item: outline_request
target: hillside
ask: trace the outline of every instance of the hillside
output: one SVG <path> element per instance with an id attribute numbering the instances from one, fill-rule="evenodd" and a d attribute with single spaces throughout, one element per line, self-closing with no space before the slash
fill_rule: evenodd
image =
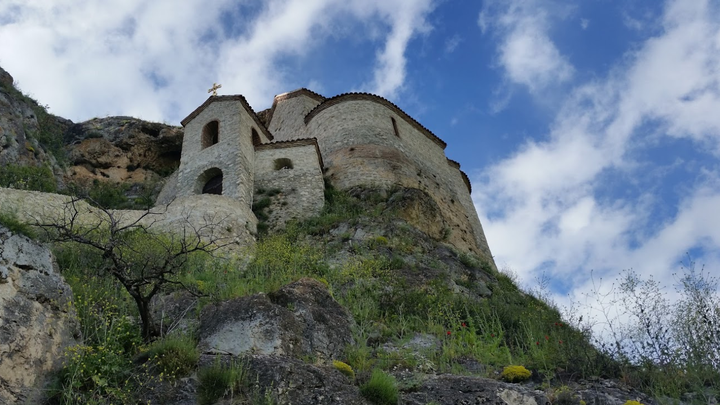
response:
<path id="1" fill-rule="evenodd" d="M 651 404 L 670 401 L 666 393 L 653 392 L 655 399 L 635 388 L 652 389 L 655 382 L 642 381 L 642 368 L 623 364 L 591 344 L 589 333 L 568 325 L 554 306 L 519 289 L 510 276 L 497 271 L 494 263 L 453 245 L 443 232 L 428 232 L 438 214 L 437 202 L 424 190 L 404 186 L 335 188 L 327 181 L 321 213 L 277 227 L 259 225 L 272 216 L 274 190 L 263 190 L 269 200 L 252 206 L 259 223 L 254 247 L 231 239 L 225 220 L 207 221 L 210 233 L 177 234 L 127 219 L 124 209 L 142 210 L 153 205 L 164 181 L 179 165 L 183 129 L 126 117 L 108 117 L 77 124 L 52 115 L 12 86 L 12 79 L 0 69 L 0 190 L 28 201 L 44 201 L 40 192 L 78 195 L 97 207 L 91 212 L 101 221 L 91 226 L 64 221 L 86 208 L 70 197 L 66 198 L 65 217 L 30 219 L 22 213 L 0 207 L 0 311 L 5 314 L 0 325 L 0 358 L 6 366 L 0 374 L 0 401 L 75 404 L 163 403 L 174 404 L 395 404 Z M 62 363 L 46 359 L 45 353 L 66 353 Z M 47 334 L 40 332 L 47 319 L 58 320 Z M 36 252 L 47 259 L 41 262 L 29 259 Z M 48 244 L 42 246 L 24 237 L 23 233 Z M 36 366 L 32 373 L 20 371 L 30 363 Z M 45 287 L 57 283 L 62 295 Z M 210 203 L 216 196 L 200 196 Z"/>

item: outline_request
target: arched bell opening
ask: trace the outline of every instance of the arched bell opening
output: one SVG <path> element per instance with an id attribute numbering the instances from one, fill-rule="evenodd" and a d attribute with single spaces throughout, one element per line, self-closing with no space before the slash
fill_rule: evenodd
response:
<path id="1" fill-rule="evenodd" d="M 203 127 L 201 138 L 201 143 L 202 149 L 209 147 L 218 143 L 219 141 L 219 122 L 216 120 L 208 123 Z"/>
<path id="2" fill-rule="evenodd" d="M 223 174 L 221 170 L 217 168 L 212 168 L 207 170 L 200 175 L 197 181 L 196 192 L 198 194 L 208 194 L 223 195 Z"/>

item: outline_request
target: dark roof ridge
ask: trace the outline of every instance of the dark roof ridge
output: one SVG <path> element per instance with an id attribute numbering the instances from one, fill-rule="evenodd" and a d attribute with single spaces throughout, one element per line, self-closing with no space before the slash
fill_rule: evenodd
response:
<path id="1" fill-rule="evenodd" d="M 461 174 L 466 185 L 468 189 L 469 193 L 472 193 L 472 188 L 471 183 L 468 176 L 467 175 L 462 169 L 461 171 L 461 167 L 460 163 L 454 160 L 447 158 L 449 165 L 457 169 Z"/>
<path id="2" fill-rule="evenodd" d="M 321 102 L 327 99 L 320 94 L 309 89 L 304 87 L 277 95 L 273 99 L 279 100 L 283 100 L 295 97 L 304 94 L 316 100 Z"/>
<path id="3" fill-rule="evenodd" d="M 273 140 L 274 138 L 265 126 L 260 121 L 257 115 L 243 95 L 229 95 L 215 96 L 211 95 L 205 102 L 198 107 L 180 122 L 183 127 L 202 112 L 207 107 L 214 102 L 231 101 L 239 101 L 254 120 L 262 132 L 266 135 L 268 139 Z"/>
<path id="4" fill-rule="evenodd" d="M 295 90 L 277 95 L 275 95 L 274 100 L 266 119 L 267 125 L 269 126 L 272 120 L 274 113 L 276 107 L 279 101 L 283 101 L 292 98 L 302 95 L 306 95 L 311 98 L 312 98 L 321 103 L 327 99 L 320 94 L 308 89 L 303 87 Z"/>
<path id="5" fill-rule="evenodd" d="M 304 120 L 307 125 L 313 118 L 316 115 L 323 110 L 344 101 L 360 100 L 379 101 L 394 111 L 431 140 L 440 146 L 444 150 L 447 145 L 443 140 L 438 137 L 431 131 L 405 112 L 395 104 L 383 97 L 371 93 L 363 92 L 348 92 L 326 99 L 317 106 L 306 115 Z M 350 98 L 350 100 L 343 100 L 346 98 Z"/>
<path id="6" fill-rule="evenodd" d="M 276 145 L 281 144 L 300 143 L 313 142 L 317 143 L 317 138 L 313 137 L 308 137 L 310 138 L 300 138 L 288 140 L 280 140 L 267 143 L 264 143 L 256 146 Z"/>

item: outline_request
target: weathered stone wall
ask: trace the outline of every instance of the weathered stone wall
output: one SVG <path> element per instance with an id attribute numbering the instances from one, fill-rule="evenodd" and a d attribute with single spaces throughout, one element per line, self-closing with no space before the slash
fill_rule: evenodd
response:
<path id="1" fill-rule="evenodd" d="M 175 199 L 178 194 L 177 188 L 178 184 L 178 172 L 177 170 L 171 174 L 171 175 L 164 179 L 164 183 L 161 190 L 158 195 L 156 199 L 156 205 L 166 205 Z"/>
<path id="2" fill-rule="evenodd" d="M 304 117 L 323 100 L 323 97 L 306 89 L 302 89 L 276 96 L 272 108 L 270 112 L 268 129 L 273 135 L 276 141 L 285 141 L 311 137 L 313 135 L 308 135 L 306 126 L 304 122 Z"/>
<path id="3" fill-rule="evenodd" d="M 382 103 L 383 102 L 367 99 L 350 99 L 329 106 L 311 114 L 307 124 L 309 133 L 317 138 L 325 165 L 326 173 L 335 187 L 343 189 L 358 185 L 377 185 L 387 187 L 398 185 L 420 189 L 427 192 L 438 204 L 442 217 L 435 219 L 444 223 L 447 229 L 442 236 L 450 243 L 461 249 L 471 251 L 484 257 L 492 263 L 492 257 L 480 223 L 471 200 L 469 191 L 457 166 L 449 162 L 444 153 L 444 143 L 435 137 L 424 132 L 418 125 Z"/>
<path id="4" fill-rule="evenodd" d="M 159 232 L 182 233 L 194 233 L 197 229 L 203 238 L 221 239 L 225 243 L 232 243 L 227 249 L 250 247 L 254 245 L 257 222 L 256 218 L 248 206 L 235 199 L 224 196 L 207 194 L 203 195 L 177 198 L 168 205 L 157 205 L 140 223 L 151 227 Z M 30 191 L 0 188 L 0 212 L 14 214 L 19 220 L 30 224 L 66 221 L 76 210 L 79 214 L 77 220 L 82 225 L 92 226 L 108 221 L 108 216 L 100 210 L 82 201 L 76 201 L 73 206 L 70 196 Z M 131 210 L 109 210 L 114 218 L 122 223 L 131 223 L 141 217 L 147 211 Z"/>
<path id="5" fill-rule="evenodd" d="M 208 105 L 186 124 L 181 163 L 178 174 L 177 195 L 181 197 L 200 194 L 204 185 L 199 179 L 208 170 L 214 168 L 220 169 L 223 175 L 222 194 L 237 199 L 249 208 L 252 202 L 253 170 L 255 157 L 252 139 L 252 129 L 259 133 L 256 122 L 245 109 L 239 99 L 217 100 Z M 219 122 L 219 143 L 203 148 L 201 138 L 204 126 L 215 119 Z"/>
<path id="6" fill-rule="evenodd" d="M 495 264 L 479 218 L 471 196 L 471 190 L 469 184 L 469 180 L 466 175 L 460 171 L 460 164 L 449 160 L 448 161 L 449 170 L 446 179 L 449 187 L 453 189 L 458 200 L 464 209 L 464 214 L 467 215 L 468 223 L 472 228 L 481 256 L 485 257 L 491 264 Z"/>
<path id="7" fill-rule="evenodd" d="M 273 228 L 282 228 L 288 220 L 308 218 L 319 213 L 324 205 L 324 183 L 322 173 L 321 161 L 315 140 L 297 140 L 299 141 L 277 143 L 259 146 L 256 151 L 255 180 L 255 204 L 264 198 L 270 198 L 272 204 L 265 210 L 269 217 L 267 224 Z M 284 159 L 288 159 L 292 164 L 292 168 L 278 168 L 276 162 L 282 163 Z"/>

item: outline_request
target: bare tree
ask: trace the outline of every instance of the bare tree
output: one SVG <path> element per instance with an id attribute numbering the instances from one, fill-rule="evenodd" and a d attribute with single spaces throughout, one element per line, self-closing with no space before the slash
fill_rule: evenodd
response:
<path id="1" fill-rule="evenodd" d="M 160 232 L 158 222 L 164 212 L 149 210 L 144 211 L 136 218 L 126 220 L 118 212 L 102 207 L 96 209 L 94 221 L 87 221 L 88 213 L 82 213 L 78 198 L 72 198 L 65 206 L 62 217 L 49 221 L 34 224 L 44 230 L 49 239 L 56 242 L 73 242 L 90 248 L 101 254 L 102 260 L 101 272 L 111 275 L 120 283 L 136 303 L 142 324 L 142 336 L 147 341 L 158 334 L 151 313 L 151 299 L 167 285 L 175 285 L 190 290 L 175 276 L 186 264 L 192 255 L 202 253 L 212 253 L 230 243 L 230 237 L 221 235 L 218 231 L 222 221 L 217 221 L 211 217 L 204 217 L 203 224 L 193 224 L 186 215 L 180 232 Z"/>

